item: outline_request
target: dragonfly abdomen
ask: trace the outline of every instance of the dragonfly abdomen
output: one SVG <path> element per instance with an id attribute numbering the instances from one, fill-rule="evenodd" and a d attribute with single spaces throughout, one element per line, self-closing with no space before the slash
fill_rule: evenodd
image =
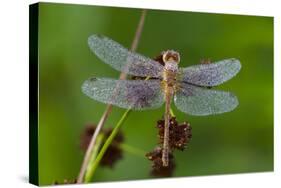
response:
<path id="1" fill-rule="evenodd" d="M 170 110 L 171 103 L 174 93 L 174 88 L 176 84 L 176 76 L 177 72 L 172 70 L 169 70 L 165 69 L 163 73 L 163 87 L 165 95 L 165 103 L 166 101 L 165 109 L 165 113 L 164 136 L 164 140 L 163 147 L 162 158 L 163 166 L 168 166 L 169 162 L 169 138 L 169 128 Z"/>

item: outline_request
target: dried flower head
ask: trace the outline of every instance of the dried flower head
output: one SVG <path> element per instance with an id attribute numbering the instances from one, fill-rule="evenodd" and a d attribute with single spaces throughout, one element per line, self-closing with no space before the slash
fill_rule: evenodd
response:
<path id="1" fill-rule="evenodd" d="M 112 143 L 107 150 L 104 155 L 100 163 L 102 166 L 106 166 L 112 168 L 113 168 L 115 163 L 123 157 L 123 152 L 119 145 L 121 143 L 124 141 L 124 137 L 122 133 L 120 132 L 119 132 L 114 139 Z M 86 126 L 86 127 L 81 135 L 80 143 L 80 147 L 85 153 L 87 149 L 93 135 L 97 126 L 93 125 L 94 124 Z M 105 140 L 108 138 L 112 131 L 112 128 L 107 128 L 109 129 L 105 129 L 101 130 L 101 133 L 105 135 L 104 141 Z M 104 143 L 103 141 L 102 146 Z"/>
<path id="2" fill-rule="evenodd" d="M 80 147 L 82 150 L 82 151 L 86 152 L 87 149 L 93 135 L 95 131 L 96 127 L 96 125 L 92 124 L 91 125 L 87 125 L 84 129 L 80 137 Z"/>
<path id="3" fill-rule="evenodd" d="M 153 162 L 152 166 L 151 175 L 161 177 L 168 177 L 172 176 L 173 172 L 175 168 L 175 165 L 174 158 L 171 152 L 169 154 L 169 165 L 167 166 L 163 166 L 162 157 L 162 148 L 160 147 L 156 147 L 153 151 L 146 154 L 146 157 Z"/>
<path id="4" fill-rule="evenodd" d="M 190 142 L 192 135 L 191 131 L 191 127 L 189 123 L 185 122 L 181 123 L 183 124 L 178 124 L 177 120 L 176 122 L 176 117 L 172 117 L 170 118 L 169 127 L 169 146 L 171 150 L 177 149 L 182 150 L 184 150 L 189 142 Z M 164 127 L 165 121 L 162 119 L 157 122 L 158 133 L 159 139 L 159 144 L 163 144 L 164 140 Z"/>

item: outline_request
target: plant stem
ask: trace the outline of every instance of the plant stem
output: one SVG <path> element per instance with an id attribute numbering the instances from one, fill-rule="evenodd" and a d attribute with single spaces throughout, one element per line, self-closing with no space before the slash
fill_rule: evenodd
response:
<path id="1" fill-rule="evenodd" d="M 86 152 L 77 180 L 77 183 L 82 183 L 85 174 L 90 160 L 97 137 L 100 132 L 101 129 L 104 125 L 112 109 L 112 105 L 110 104 L 108 104 L 100 120 L 92 137 L 89 145 Z M 135 51 L 137 48 L 141 35 L 143 28 L 146 15 L 146 10 L 142 10 L 141 16 L 138 24 L 137 28 L 131 47 L 131 51 Z M 121 73 L 119 77 L 119 79 L 126 79 L 126 75 L 125 73 Z"/>
<path id="2" fill-rule="evenodd" d="M 137 29 L 135 35 L 134 39 L 131 46 L 131 51 L 136 51 L 137 47 L 138 46 L 141 35 L 143 28 L 146 15 L 146 11 L 147 12 L 144 8 L 144 10 L 142 10 L 141 16 L 139 21 Z"/>
<path id="3" fill-rule="evenodd" d="M 91 181 L 93 175 L 99 164 L 107 149 L 110 145 L 112 142 L 114 138 L 117 134 L 121 126 L 125 120 L 127 116 L 131 110 L 129 109 L 127 109 L 120 119 L 117 124 L 114 128 L 110 135 L 107 139 L 100 151 L 95 160 L 91 166 L 90 165 L 88 166 L 87 177 L 85 177 L 85 181 L 86 183 Z"/>
<path id="4" fill-rule="evenodd" d="M 175 117 L 175 115 L 171 107 L 170 108 L 170 113 L 172 117 Z"/>
<path id="5" fill-rule="evenodd" d="M 119 146 L 121 149 L 129 153 L 133 154 L 137 156 L 144 157 L 145 155 L 145 151 L 142 150 L 131 146 L 127 144 L 121 143 L 120 142 Z"/>
<path id="6" fill-rule="evenodd" d="M 100 134 L 99 134 L 96 140 L 96 143 L 93 149 L 93 150 L 90 161 L 89 162 L 88 169 L 91 165 L 92 166 L 91 164 L 93 164 L 98 153 L 100 147 L 104 138 L 104 134 L 102 133 Z M 89 170 L 87 169 L 85 176 L 85 178 L 86 180 L 88 176 L 89 177 L 90 174 L 88 172 Z"/>
<path id="7" fill-rule="evenodd" d="M 89 164 L 90 163 L 91 155 L 93 155 L 93 151 L 96 141 L 97 137 L 100 132 L 100 131 L 104 124 L 108 116 L 111 111 L 112 107 L 111 105 L 107 105 L 107 107 L 99 122 L 93 135 L 91 139 L 90 143 L 88 147 L 82 164 L 79 175 L 77 179 L 77 183 L 82 183 L 83 181 L 83 179 L 87 169 L 87 167 Z"/>

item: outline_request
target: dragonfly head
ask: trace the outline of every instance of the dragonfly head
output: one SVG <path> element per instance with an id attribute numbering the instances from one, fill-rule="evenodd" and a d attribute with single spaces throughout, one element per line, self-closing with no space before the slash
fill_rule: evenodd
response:
<path id="1" fill-rule="evenodd" d="M 168 63 L 174 63 L 178 64 L 180 61 L 180 57 L 179 53 L 173 50 L 166 50 L 168 51 L 164 51 L 162 54 L 162 57 L 163 61 L 165 64 Z"/>

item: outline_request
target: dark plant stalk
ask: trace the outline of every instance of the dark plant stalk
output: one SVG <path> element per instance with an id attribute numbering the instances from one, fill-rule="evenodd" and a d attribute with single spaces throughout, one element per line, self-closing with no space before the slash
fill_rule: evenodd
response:
<path id="1" fill-rule="evenodd" d="M 86 174 L 87 167 L 89 164 L 95 143 L 98 135 L 100 131 L 104 125 L 112 109 L 112 105 L 110 104 L 108 104 L 99 122 L 88 147 L 80 170 L 79 175 L 77 179 L 77 183 L 82 183 L 84 178 L 85 172 Z M 131 51 L 135 51 L 138 45 L 141 35 L 143 28 L 144 23 L 146 14 L 146 10 L 142 10 L 141 16 L 137 28 L 134 39 L 131 46 Z M 119 79 L 126 79 L 126 75 L 125 73 L 121 73 Z"/>

